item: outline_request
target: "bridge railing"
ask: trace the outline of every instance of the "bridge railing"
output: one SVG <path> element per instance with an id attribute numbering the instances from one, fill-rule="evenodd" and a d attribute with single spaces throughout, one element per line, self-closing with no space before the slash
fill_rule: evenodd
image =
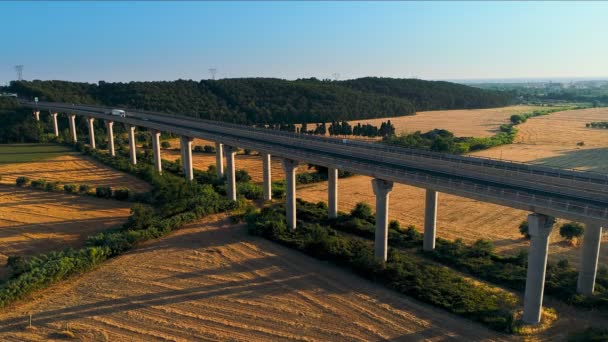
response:
<path id="1" fill-rule="evenodd" d="M 282 136 L 292 141 L 303 140 L 321 141 L 334 144 L 345 144 L 386 153 L 392 153 L 404 156 L 432 159 L 461 165 L 472 165 L 504 170 L 526 174 L 560 178 L 569 180 L 601 185 L 608 185 L 608 175 L 587 170 L 577 169 L 561 169 L 543 166 L 525 162 L 516 162 L 486 157 L 459 156 L 450 154 L 376 144 L 361 142 L 355 140 L 316 136 L 306 134 L 281 131 L 223 122 L 209 120 L 173 114 L 149 111 L 143 111 L 135 110 L 135 114 L 155 115 L 218 126 L 226 127 L 269 135 Z M 110 108 L 85 105 L 90 108 L 100 108 L 105 111 Z"/>

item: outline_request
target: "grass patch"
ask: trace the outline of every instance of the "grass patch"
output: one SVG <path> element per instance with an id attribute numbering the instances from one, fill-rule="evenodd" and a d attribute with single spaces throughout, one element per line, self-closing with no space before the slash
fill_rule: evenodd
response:
<path id="1" fill-rule="evenodd" d="M 60 145 L 50 144 L 9 144 L 5 145 L 0 145 L 0 164 L 21 163 L 33 162 L 50 159 L 66 155 L 67 154 L 80 154 L 69 147 Z"/>

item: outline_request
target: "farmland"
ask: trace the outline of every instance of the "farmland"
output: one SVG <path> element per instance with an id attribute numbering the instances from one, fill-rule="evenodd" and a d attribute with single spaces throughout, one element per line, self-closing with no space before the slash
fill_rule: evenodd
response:
<path id="1" fill-rule="evenodd" d="M 507 336 L 499 335 L 475 324 L 419 303 L 346 272 L 265 240 L 249 236 L 242 225 L 234 225 L 225 217 L 217 215 L 200 222 L 191 224 L 162 240 L 145 244 L 131 253 L 109 261 L 97 269 L 81 277 L 53 287 L 33 301 L 21 304 L 0 314 L 0 340 L 44 340 L 64 330 L 66 325 L 80 338 L 87 340 L 189 340 L 198 339 L 258 341 L 263 340 L 351 340 L 355 341 L 397 339 L 507 340 Z M 27 312 L 33 312 L 34 330 L 22 330 Z"/>

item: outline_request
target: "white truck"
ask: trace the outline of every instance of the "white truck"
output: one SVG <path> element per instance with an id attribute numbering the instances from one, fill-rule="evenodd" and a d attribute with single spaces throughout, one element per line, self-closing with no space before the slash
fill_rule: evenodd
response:
<path id="1" fill-rule="evenodd" d="M 112 109 L 112 110 L 107 113 L 107 114 L 115 116 L 126 117 L 126 112 L 124 110 L 118 109 Z"/>

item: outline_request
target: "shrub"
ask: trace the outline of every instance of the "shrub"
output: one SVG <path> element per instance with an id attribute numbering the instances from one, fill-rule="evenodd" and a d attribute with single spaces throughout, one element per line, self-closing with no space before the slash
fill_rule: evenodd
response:
<path id="1" fill-rule="evenodd" d="M 356 207 L 351 210 L 351 216 L 372 222 L 374 219 L 374 215 L 372 209 L 368 204 L 363 202 L 356 203 Z"/>
<path id="2" fill-rule="evenodd" d="M 91 186 L 86 184 L 81 184 L 78 189 L 79 192 L 82 193 L 87 193 L 91 190 Z"/>
<path id="3" fill-rule="evenodd" d="M 249 183 L 237 183 L 237 193 L 244 196 L 246 198 L 250 200 L 254 200 L 263 198 L 263 190 L 261 186 L 255 184 Z"/>
<path id="4" fill-rule="evenodd" d="M 27 177 L 23 176 L 16 178 L 16 185 L 19 186 L 25 186 L 29 185 L 30 181 L 31 180 Z"/>
<path id="5" fill-rule="evenodd" d="M 245 183 L 250 181 L 251 179 L 251 178 L 247 171 L 243 170 L 237 170 L 235 173 L 235 178 L 237 182 L 240 182 Z"/>
<path id="6" fill-rule="evenodd" d="M 530 239 L 528 223 L 527 219 L 526 221 L 522 221 L 519 226 L 519 230 L 522 236 L 523 235 L 525 239 Z"/>
<path id="7" fill-rule="evenodd" d="M 575 238 L 578 238 L 582 236 L 584 232 L 584 227 L 581 223 L 571 222 L 573 223 L 569 223 L 563 224 L 560 228 L 560 236 L 561 236 L 567 240 L 570 241 Z"/>
<path id="8" fill-rule="evenodd" d="M 127 200 L 129 197 L 130 192 L 128 188 L 118 188 L 114 190 L 114 198 L 118 200 Z"/>
<path id="9" fill-rule="evenodd" d="M 71 184 L 65 184 L 64 187 L 63 186 L 65 192 L 69 193 L 73 193 L 77 192 L 78 188 L 77 185 Z"/>
<path id="10" fill-rule="evenodd" d="M 47 182 L 45 186 L 45 191 L 50 191 L 48 192 L 56 191 L 60 189 L 60 186 L 58 182 Z"/>
<path id="11" fill-rule="evenodd" d="M 203 148 L 204 152 L 207 153 L 215 153 L 216 151 L 216 150 L 215 146 L 207 145 L 206 144 Z"/>
<path id="12" fill-rule="evenodd" d="M 112 189 L 109 187 L 97 187 L 96 190 L 96 196 L 100 198 L 110 198 L 112 195 Z"/>
<path id="13" fill-rule="evenodd" d="M 161 147 L 165 149 L 170 148 L 171 146 L 170 142 L 166 141 L 162 141 L 161 143 Z"/>
<path id="14" fill-rule="evenodd" d="M 47 183 L 46 181 L 42 179 L 37 179 L 39 180 L 35 180 L 31 181 L 30 186 L 33 188 L 37 189 L 44 190 Z"/>
<path id="15" fill-rule="evenodd" d="M 193 151 L 198 153 L 203 152 L 204 152 L 204 150 L 202 146 L 196 145 L 198 146 L 194 146 Z"/>

